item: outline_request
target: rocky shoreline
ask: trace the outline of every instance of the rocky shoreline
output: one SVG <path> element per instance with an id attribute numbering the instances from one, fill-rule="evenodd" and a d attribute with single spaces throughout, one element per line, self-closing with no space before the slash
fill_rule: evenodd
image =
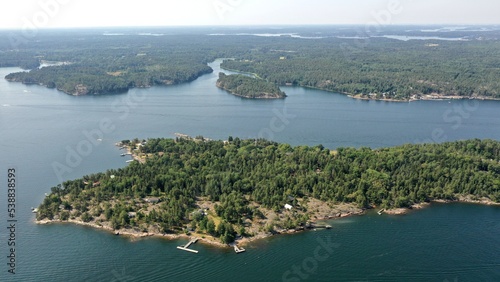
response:
<path id="1" fill-rule="evenodd" d="M 131 238 L 132 240 L 149 237 L 164 238 L 170 240 L 186 239 L 187 240 L 198 238 L 201 243 L 217 247 L 226 248 L 231 248 L 230 244 L 221 243 L 219 239 L 210 235 L 196 233 L 186 234 L 182 233 L 172 234 L 168 234 L 148 231 L 144 232 L 137 229 L 129 228 L 124 228 L 117 230 L 115 230 L 109 226 L 107 222 L 98 223 L 94 221 L 90 222 L 84 222 L 80 220 L 70 219 L 64 221 L 59 219 L 50 220 L 45 219 L 43 220 L 35 220 L 35 223 L 40 225 L 57 224 L 74 224 L 93 228 L 106 231 L 118 236 L 123 236 Z M 323 227 L 317 227 L 317 223 L 311 220 L 311 225 L 308 227 L 304 227 L 293 229 L 281 230 L 271 233 L 262 232 L 250 237 L 245 237 L 239 238 L 232 244 L 236 244 L 240 246 L 245 246 L 255 241 L 283 234 L 292 234 L 318 228 L 325 228 Z M 360 215 L 365 212 L 361 209 L 357 209 L 352 211 L 347 211 L 343 213 L 336 212 L 332 215 L 326 214 L 321 216 L 322 220 L 338 219 L 356 215 Z"/>
<path id="2" fill-rule="evenodd" d="M 144 232 L 137 229 L 130 228 L 115 230 L 105 223 L 85 222 L 78 220 L 70 219 L 66 221 L 58 220 L 49 220 L 45 219 L 40 221 L 35 220 L 36 224 L 44 225 L 49 224 L 73 224 L 90 227 L 106 231 L 116 235 L 128 237 L 133 240 L 142 238 L 151 237 L 164 238 L 170 240 L 176 240 L 181 239 L 190 240 L 196 238 L 202 243 L 213 246 L 223 248 L 232 248 L 232 245 L 221 243 L 218 238 L 205 234 L 193 233 L 188 235 L 183 233 L 173 234 L 166 234 L 158 232 Z M 319 228 L 324 228 L 324 225 L 317 225 L 317 221 L 327 220 L 331 220 L 366 214 L 365 213 L 366 210 L 355 208 L 352 205 L 342 204 L 336 208 L 340 208 L 344 211 L 339 213 L 339 210 L 334 208 L 328 213 L 323 212 L 313 214 L 310 219 L 310 224 L 309 226 L 285 230 L 279 230 L 272 233 L 261 232 L 250 237 L 239 238 L 233 243 L 241 246 L 245 246 L 253 242 L 275 236 L 287 234 L 293 234 Z M 380 211 L 379 214 L 384 213 L 390 215 L 405 215 L 411 211 L 426 208 L 432 205 L 432 203 L 470 203 L 475 204 L 500 206 L 500 203 L 496 203 L 486 198 L 476 200 L 469 197 L 460 197 L 455 200 L 441 200 L 437 199 L 430 202 L 415 204 L 408 208 L 399 208 Z M 349 207 L 346 211 L 345 207 Z"/>
<path id="3" fill-rule="evenodd" d="M 152 232 L 143 232 L 133 229 L 123 229 L 115 230 L 110 227 L 106 225 L 98 224 L 94 222 L 85 222 L 78 220 L 70 219 L 66 221 L 58 220 L 49 220 L 45 219 L 39 221 L 35 219 L 35 223 L 40 225 L 57 224 L 74 224 L 93 228 L 106 231 L 118 236 L 122 236 L 127 237 L 133 239 L 138 239 L 142 238 L 151 237 L 164 238 L 170 240 L 186 239 L 187 240 L 191 239 L 195 237 L 199 238 L 200 242 L 219 247 L 227 247 L 230 246 L 214 240 L 216 238 L 205 238 L 208 236 L 202 235 L 206 237 L 204 238 L 200 236 L 195 236 L 179 233 L 181 234 L 168 234 Z"/>
<path id="4" fill-rule="evenodd" d="M 286 94 L 285 96 L 280 96 L 276 94 L 264 92 L 261 92 L 256 95 L 256 97 L 251 97 L 237 93 L 238 92 L 232 91 L 232 90 L 222 86 L 221 82 L 217 82 L 216 85 L 219 88 L 226 91 L 231 94 L 235 96 L 236 96 L 249 99 L 260 99 L 264 100 L 277 99 L 282 99 L 286 98 Z"/>
<path id="5" fill-rule="evenodd" d="M 219 78 L 216 83 L 216 87 L 224 90 L 235 96 L 251 99 L 261 99 L 265 100 L 272 99 L 283 99 L 287 97 L 287 96 L 278 86 L 261 79 L 252 78 L 242 75 L 227 75 L 221 72 L 219 74 Z"/>
<path id="6" fill-rule="evenodd" d="M 373 96 L 364 96 L 360 94 L 355 95 L 351 94 L 346 94 L 348 97 L 359 100 L 372 101 L 379 101 L 405 103 L 409 102 L 422 101 L 440 101 L 463 100 L 483 100 L 496 101 L 500 101 L 499 98 L 488 97 L 484 96 L 470 97 L 461 96 L 447 95 L 434 94 L 430 95 L 425 95 L 417 97 L 413 97 L 408 99 L 403 99 L 381 98 L 373 98 Z"/>
<path id="7" fill-rule="evenodd" d="M 428 207 L 433 203 L 460 203 L 477 204 L 481 205 L 500 206 L 500 203 L 493 202 L 493 201 L 487 198 L 476 199 L 472 199 L 471 197 L 458 196 L 456 200 L 448 200 L 434 199 L 429 202 L 421 203 L 412 205 L 410 208 L 398 208 L 385 210 L 381 213 L 392 215 L 403 215 L 408 213 L 413 210 L 416 210 Z"/>
<path id="8" fill-rule="evenodd" d="M 262 209 L 265 220 L 254 220 L 246 230 L 247 234 L 252 234 L 248 237 L 238 237 L 234 243 L 238 245 L 243 246 L 255 241 L 281 234 L 291 234 L 317 228 L 331 228 L 323 221 L 365 214 L 366 209 L 359 208 L 353 204 L 343 203 L 339 203 L 335 204 L 321 201 L 313 198 L 306 199 L 308 200 L 300 199 L 300 207 L 297 211 L 307 216 L 308 221 L 305 223 L 290 229 L 283 229 L 281 223 L 294 212 L 286 209 L 279 212 L 275 212 L 267 209 Z M 112 228 L 111 223 L 102 218 L 85 222 L 79 218 L 75 218 L 63 221 L 57 218 L 52 220 L 44 220 L 36 221 L 37 224 L 68 223 L 86 226 L 107 231 L 116 235 L 125 236 L 134 239 L 148 237 L 157 237 L 171 240 L 182 239 L 188 240 L 197 238 L 203 243 L 218 247 L 225 248 L 231 247 L 230 245 L 222 243 L 219 238 L 204 233 L 190 232 L 186 230 L 173 234 L 161 233 L 157 225 L 151 225 L 143 229 L 135 228 L 124 228 L 116 230 Z M 487 198 L 482 198 L 478 199 L 471 196 L 462 196 L 456 195 L 454 200 L 445 200 L 433 199 L 429 202 L 415 204 L 408 208 L 400 208 L 384 210 L 380 210 L 378 214 L 399 215 L 406 214 L 412 210 L 421 209 L 430 206 L 433 202 L 438 203 L 460 202 L 487 205 L 500 205 Z M 120 142 L 116 144 L 121 149 L 125 149 L 130 156 L 135 160 L 144 163 L 149 155 L 140 153 L 135 149 L 144 145 L 144 141 L 136 141 L 124 143 Z M 208 211 L 214 210 L 214 203 L 205 199 L 199 198 L 196 204 L 198 208 Z M 183 134 L 175 134 L 180 138 L 192 138 Z M 270 230 L 266 228 L 269 224 L 274 227 Z M 378 207 L 370 207 L 375 210 Z"/>

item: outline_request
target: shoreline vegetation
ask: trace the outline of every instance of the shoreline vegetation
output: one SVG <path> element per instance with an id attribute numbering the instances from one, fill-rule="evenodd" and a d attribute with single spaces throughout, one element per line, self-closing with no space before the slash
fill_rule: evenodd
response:
<path id="1" fill-rule="evenodd" d="M 378 210 L 379 214 L 398 215 L 404 215 L 414 210 L 417 210 L 429 207 L 431 207 L 433 203 L 441 203 L 445 204 L 452 203 L 457 203 L 474 204 L 490 206 L 500 206 L 500 203 L 492 201 L 491 199 L 487 198 L 478 199 L 474 199 L 469 196 L 463 196 L 457 195 L 457 198 L 452 200 L 444 200 L 440 199 L 430 200 L 429 202 L 425 202 L 414 204 L 409 207 L 405 208 L 396 208 L 385 210 L 387 209 Z"/>
<path id="2" fill-rule="evenodd" d="M 233 248 L 233 245 L 242 246 L 247 246 L 253 242 L 259 241 L 273 236 L 289 234 L 294 234 L 310 230 L 335 228 L 335 221 L 333 221 L 331 226 L 324 222 L 348 217 L 365 215 L 368 209 L 360 209 L 354 206 L 350 206 L 343 212 L 338 212 L 341 204 L 327 214 L 319 215 L 314 216 L 315 221 L 306 228 L 281 230 L 270 233 L 261 233 L 251 237 L 237 238 L 234 242 L 227 244 L 221 242 L 219 238 L 202 233 L 193 232 L 188 234 L 184 233 L 170 234 L 158 232 L 141 231 L 137 229 L 123 228 L 118 230 L 114 229 L 110 226 L 99 222 L 85 222 L 81 220 L 68 219 L 68 220 L 55 219 L 51 220 L 46 219 L 42 220 L 35 220 L 35 223 L 40 225 L 55 224 L 72 224 L 84 226 L 108 232 L 117 236 L 122 236 L 130 238 L 132 240 L 149 237 L 162 238 L 169 240 L 189 240 L 197 238 L 201 243 L 222 248 Z M 383 209 L 379 211 L 379 215 L 384 214 L 391 216 L 400 216 L 408 214 L 409 212 L 425 208 L 431 207 L 433 203 L 462 203 L 492 206 L 500 206 L 500 204 L 485 198 L 481 200 L 475 200 L 465 197 L 460 197 L 460 199 L 454 200 L 434 200 L 413 205 L 408 208 Z M 376 209 L 376 206 L 369 209 Z"/>
<path id="3" fill-rule="evenodd" d="M 371 101 L 376 101 L 391 102 L 402 103 L 422 101 L 441 101 L 464 100 L 500 101 L 500 98 L 496 98 L 485 96 L 476 96 L 472 97 L 464 96 L 449 95 L 439 94 L 415 95 L 408 99 L 403 99 L 387 98 L 383 95 L 371 94 L 354 94 L 337 91 L 324 88 L 310 86 L 298 85 L 288 83 L 280 86 L 292 86 L 329 92 L 344 95 L 350 98 L 358 100 Z M 236 72 L 238 70 L 230 70 Z"/>
<path id="4" fill-rule="evenodd" d="M 251 99 L 281 99 L 287 97 L 287 96 L 278 86 L 274 84 L 261 79 L 253 78 L 243 75 L 239 74 L 235 75 L 227 75 L 221 72 L 219 74 L 219 78 L 216 83 L 216 86 L 236 96 Z"/>
<path id="5" fill-rule="evenodd" d="M 87 75 L 83 78 L 71 77 L 66 81 L 62 80 L 51 73 L 59 71 L 52 68 L 59 67 L 73 68 L 78 66 L 72 66 L 72 63 L 65 62 L 57 65 L 34 69 L 27 72 L 23 72 L 11 73 L 4 78 L 10 82 L 18 82 L 27 85 L 39 85 L 50 89 L 54 88 L 66 94 L 74 96 L 119 94 L 125 93 L 134 88 L 148 88 L 161 85 L 166 86 L 192 82 L 202 75 L 210 73 L 214 71 L 208 66 L 202 67 L 198 66 L 198 69 L 192 71 L 188 74 L 178 74 L 180 73 L 171 74 L 172 70 L 165 70 L 160 78 L 154 78 L 155 74 L 142 71 L 146 74 L 130 74 L 126 75 L 125 72 L 105 72 L 101 69 L 95 69 L 93 75 Z M 133 76 L 141 76 L 140 81 Z"/>
<path id="6" fill-rule="evenodd" d="M 94 222 L 86 222 L 79 220 L 71 220 L 63 221 L 59 219 L 55 220 L 35 220 L 35 223 L 40 225 L 55 224 L 72 224 L 89 227 L 108 232 L 117 236 L 123 236 L 134 240 L 151 237 L 158 238 L 162 238 L 168 240 L 190 240 L 197 238 L 201 243 L 215 247 L 231 249 L 235 245 L 242 247 L 246 247 L 252 243 L 275 236 L 284 235 L 289 235 L 328 227 L 321 222 L 355 216 L 362 216 L 366 214 L 366 210 L 357 209 L 353 206 L 354 212 L 351 211 L 344 214 L 332 216 L 325 215 L 319 222 L 320 227 L 311 226 L 310 228 L 282 230 L 281 232 L 267 233 L 262 233 L 251 237 L 237 238 L 233 243 L 225 244 L 220 242 L 220 239 L 206 234 L 194 233 L 187 234 L 183 233 L 173 234 L 146 232 L 134 229 L 122 229 L 116 230 L 109 226 Z M 500 206 L 500 203 L 496 203 L 488 199 L 479 200 L 463 199 L 453 201 L 447 200 L 435 200 L 413 205 L 409 208 L 398 208 L 380 211 L 379 214 L 386 214 L 390 216 L 402 216 L 407 214 L 412 211 L 421 209 L 431 207 L 433 203 L 462 203 Z M 335 228 L 335 220 L 329 228 Z"/>
<path id="7" fill-rule="evenodd" d="M 423 95 L 415 95 L 408 99 L 397 99 L 387 98 L 383 95 L 381 96 L 376 94 L 372 94 L 366 95 L 362 94 L 352 95 L 354 94 L 340 93 L 346 95 L 351 98 L 360 100 L 373 101 L 398 102 L 404 102 L 427 101 L 441 101 L 464 100 L 481 100 L 500 101 L 500 98 L 496 98 L 484 96 L 478 96 L 470 97 L 450 95 L 435 94 Z"/>
<path id="8" fill-rule="evenodd" d="M 146 231 L 132 228 L 113 229 L 108 222 L 98 222 L 96 221 L 86 222 L 82 220 L 70 219 L 66 220 L 56 219 L 51 219 L 35 220 L 35 223 L 40 225 L 55 224 L 74 224 L 93 228 L 106 231 L 118 236 L 128 237 L 132 239 L 136 239 L 149 237 L 164 238 L 169 240 L 188 239 L 198 238 L 201 242 L 205 244 L 223 248 L 230 248 L 234 244 L 241 246 L 246 246 L 251 243 L 274 236 L 288 234 L 293 234 L 309 230 L 324 229 L 328 229 L 333 228 L 324 221 L 349 217 L 351 216 L 362 215 L 364 211 L 354 206 L 344 205 L 340 205 L 331 209 L 332 213 L 313 217 L 318 221 L 311 221 L 308 226 L 299 228 L 275 230 L 272 232 L 260 232 L 250 237 L 238 237 L 233 242 L 227 243 L 222 243 L 220 238 L 203 233 L 192 232 L 186 233 L 167 233 L 151 230 Z M 317 219 L 321 217 L 321 221 Z"/>
<path id="9" fill-rule="evenodd" d="M 348 216 L 361 215 L 371 209 L 391 215 L 405 214 L 411 210 L 423 208 L 434 202 L 461 202 L 492 205 L 500 205 L 500 142 L 489 140 L 471 140 L 440 144 L 408 145 L 379 150 L 343 148 L 332 151 L 322 147 L 292 146 L 261 140 L 242 140 L 230 137 L 225 141 L 215 141 L 201 136 L 193 137 L 176 133 L 177 139 L 124 140 L 116 145 L 130 154 L 135 161 L 125 168 L 87 176 L 81 179 L 65 182 L 63 186 L 54 187 L 37 210 L 36 224 L 70 223 L 88 226 L 135 238 L 155 236 L 170 239 L 200 238 L 201 242 L 221 247 L 237 244 L 243 246 L 257 240 L 280 234 L 289 234 L 311 229 L 330 228 L 324 221 Z M 484 183 L 480 187 L 472 183 Z"/>

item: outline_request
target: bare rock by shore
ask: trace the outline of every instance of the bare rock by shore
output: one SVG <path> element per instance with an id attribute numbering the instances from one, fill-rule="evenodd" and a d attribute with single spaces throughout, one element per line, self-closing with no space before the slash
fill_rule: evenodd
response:
<path id="1" fill-rule="evenodd" d="M 173 240 L 198 238 L 201 243 L 223 248 L 230 247 L 229 245 L 221 242 L 220 239 L 209 235 L 194 232 L 188 235 L 183 233 L 173 234 L 166 234 L 162 233 L 157 230 L 150 229 L 146 231 L 142 231 L 137 228 L 124 228 L 115 230 L 111 227 L 109 222 L 93 220 L 89 222 L 84 222 L 79 219 L 71 219 L 64 221 L 57 219 L 52 220 L 44 219 L 45 220 L 34 221 L 38 224 L 53 224 L 68 223 L 91 227 L 109 232 L 116 235 L 125 236 L 134 239 L 149 237 L 158 237 Z M 351 204 L 341 204 L 333 205 L 314 199 L 309 199 L 307 205 L 309 209 L 314 211 L 310 213 L 310 224 L 314 225 L 317 220 L 323 220 L 339 218 L 362 214 L 364 211 Z M 236 240 L 235 244 L 242 246 L 248 245 L 249 243 L 276 235 L 283 234 L 291 234 L 309 229 L 304 227 L 294 229 L 282 230 L 278 229 L 272 233 L 263 230 L 263 227 L 272 221 L 279 220 L 281 215 L 265 213 L 271 220 L 261 222 L 249 230 L 253 235 L 249 237 L 241 237 Z"/>
<path id="2" fill-rule="evenodd" d="M 412 210 L 417 209 L 421 209 L 429 206 L 431 204 L 429 203 L 417 203 L 419 204 L 414 204 L 409 208 L 399 208 L 384 210 L 383 213 L 391 215 L 401 215 L 406 214 Z"/>
<path id="3" fill-rule="evenodd" d="M 426 101 L 439 101 L 462 100 L 492 100 L 496 101 L 500 100 L 500 99 L 492 97 L 482 96 L 477 96 L 469 97 L 465 96 L 449 95 L 445 95 L 439 94 L 433 93 L 435 94 L 421 95 L 415 95 L 410 98 L 406 99 L 401 99 L 385 98 L 379 98 L 374 94 L 367 95 L 357 94 L 358 95 L 346 94 L 351 98 L 361 100 L 375 101 L 398 102 Z"/>
<path id="4" fill-rule="evenodd" d="M 383 213 L 391 215 L 401 215 L 406 214 L 412 210 L 419 209 L 427 207 L 433 203 L 451 203 L 455 202 L 460 203 L 467 203 L 485 205 L 494 205 L 498 206 L 500 203 L 497 203 L 488 198 L 483 198 L 475 199 L 471 196 L 459 196 L 454 200 L 434 199 L 429 203 L 420 203 L 412 205 L 410 208 L 399 208 L 384 210 Z"/>

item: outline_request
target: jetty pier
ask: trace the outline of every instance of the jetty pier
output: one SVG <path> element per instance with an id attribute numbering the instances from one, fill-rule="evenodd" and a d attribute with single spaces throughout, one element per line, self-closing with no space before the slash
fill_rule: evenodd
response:
<path id="1" fill-rule="evenodd" d="M 189 249 L 189 247 L 193 244 L 195 244 L 198 240 L 198 238 L 194 238 L 196 239 L 193 239 L 186 244 L 187 245 L 182 246 L 178 246 L 177 249 L 178 249 L 194 253 L 198 253 L 198 251 L 197 250 Z"/>

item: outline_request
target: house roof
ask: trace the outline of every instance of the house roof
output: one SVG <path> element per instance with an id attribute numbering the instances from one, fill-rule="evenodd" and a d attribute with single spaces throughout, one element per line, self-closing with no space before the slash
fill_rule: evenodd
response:
<path id="1" fill-rule="evenodd" d="M 152 203 L 155 203 L 160 201 L 160 199 L 156 197 L 151 197 L 147 198 L 144 198 L 144 201 Z"/>

